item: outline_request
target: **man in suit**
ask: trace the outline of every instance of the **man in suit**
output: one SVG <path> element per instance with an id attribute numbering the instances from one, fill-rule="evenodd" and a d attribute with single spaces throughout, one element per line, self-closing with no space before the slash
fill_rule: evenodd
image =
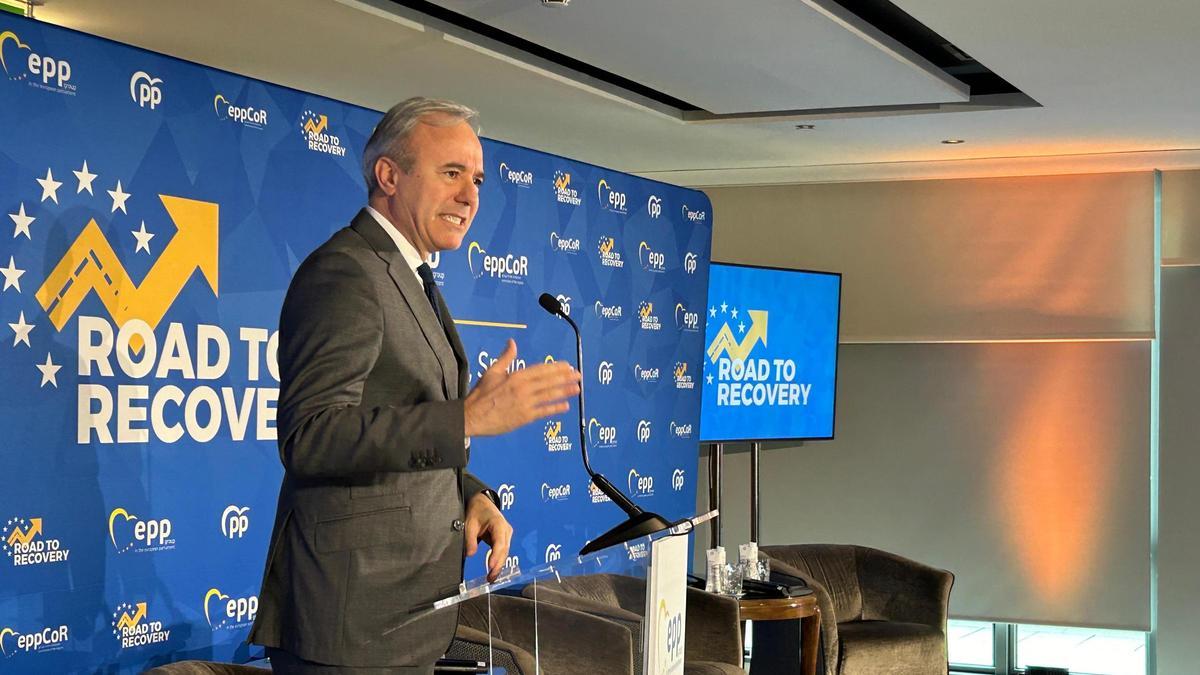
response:
<path id="1" fill-rule="evenodd" d="M 487 487 L 467 471 L 470 437 L 501 434 L 546 416 L 562 413 L 579 389 L 579 372 L 559 362 L 506 373 L 517 354 L 514 341 L 469 392 L 465 352 L 426 261 L 433 252 L 459 248 L 475 214 L 484 173 L 482 148 L 474 127 L 476 112 L 452 102 L 417 98 L 398 103 L 379 122 L 363 153 L 369 205 L 302 263 L 290 284 L 280 318 L 279 450 L 285 470 L 256 619 L 249 640 L 267 647 L 275 671 L 305 673 L 428 672 L 451 643 L 458 611 L 423 614 L 412 611 L 433 600 L 453 594 L 461 581 L 464 555 L 473 555 L 481 539 L 492 547 L 488 576 L 496 578 L 507 556 L 512 531 Z"/>

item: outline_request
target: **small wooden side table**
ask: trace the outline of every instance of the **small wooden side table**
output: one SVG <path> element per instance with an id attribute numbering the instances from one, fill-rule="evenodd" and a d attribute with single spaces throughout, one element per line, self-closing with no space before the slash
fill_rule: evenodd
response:
<path id="1" fill-rule="evenodd" d="M 800 653 L 795 655 L 783 653 L 784 644 L 764 644 L 759 642 L 759 631 L 756 631 L 751 662 L 752 671 L 756 664 L 762 664 L 758 672 L 787 673 L 799 673 L 803 675 L 816 675 L 817 655 L 821 621 L 821 613 L 815 594 L 790 598 L 748 599 L 739 600 L 739 612 L 741 621 L 799 621 L 800 637 Z M 772 663 L 769 671 L 762 670 L 768 660 Z M 762 654 L 764 659 L 760 660 L 758 654 Z"/>

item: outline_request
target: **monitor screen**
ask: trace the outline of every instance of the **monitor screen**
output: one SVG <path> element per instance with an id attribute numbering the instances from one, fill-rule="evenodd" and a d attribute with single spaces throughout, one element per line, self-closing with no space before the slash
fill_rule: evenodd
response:
<path id="1" fill-rule="evenodd" d="M 710 269 L 702 391 L 700 440 L 711 441 L 833 439 L 841 286 L 841 274 L 713 263 Z"/>

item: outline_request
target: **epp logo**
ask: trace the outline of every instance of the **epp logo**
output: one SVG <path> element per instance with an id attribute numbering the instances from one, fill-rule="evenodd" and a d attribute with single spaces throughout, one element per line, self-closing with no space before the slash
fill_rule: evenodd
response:
<path id="1" fill-rule="evenodd" d="M 555 232 L 550 232 L 550 246 L 553 251 L 562 253 L 573 254 L 578 254 L 581 250 L 581 240 L 577 238 L 562 237 Z"/>
<path id="2" fill-rule="evenodd" d="M 0 65 L 11 80 L 29 80 L 31 85 L 60 93 L 73 93 L 76 89 L 75 85 L 69 84 L 72 72 L 72 68 L 69 61 L 39 54 L 32 51 L 28 44 L 23 43 L 14 31 L 5 31 L 0 34 Z M 17 50 L 24 50 L 29 52 L 25 62 L 26 71 L 14 75 L 15 63 L 11 69 L 4 50 L 11 39 Z M 35 81 L 40 79 L 40 83 Z"/>
<path id="3" fill-rule="evenodd" d="M 206 619 L 213 631 L 228 627 L 233 628 L 251 623 L 256 619 L 259 602 L 258 597 L 253 595 L 246 597 L 232 598 L 214 587 L 209 589 L 204 598 L 204 611 Z"/>
<path id="4" fill-rule="evenodd" d="M 175 540 L 171 538 L 172 530 L 172 523 L 170 519 L 141 519 L 120 506 L 111 512 L 108 521 L 110 537 L 115 550 L 120 554 L 133 549 L 137 552 L 148 552 L 175 548 Z M 124 519 L 118 524 L 118 518 Z M 132 527 L 127 526 L 133 520 Z"/>
<path id="5" fill-rule="evenodd" d="M 500 485 L 497 491 L 500 503 L 500 510 L 505 511 L 510 510 L 513 506 L 515 502 L 515 485 L 505 483 Z"/>
<path id="6" fill-rule="evenodd" d="M 156 78 L 143 71 L 136 71 L 130 79 L 130 94 L 133 101 L 143 108 L 149 107 L 153 111 L 162 101 L 163 94 L 160 86 L 164 81 L 160 78 Z"/>
<path id="7" fill-rule="evenodd" d="M 563 313 L 568 316 L 570 315 L 570 303 L 571 297 L 563 294 L 558 294 L 556 298 L 562 306 Z"/>
<path id="8" fill-rule="evenodd" d="M 607 385 L 612 382 L 614 369 L 613 364 L 607 361 L 601 361 L 598 368 L 597 374 L 597 378 L 600 385 Z"/>
<path id="9" fill-rule="evenodd" d="M 645 241 L 641 241 L 639 245 L 639 260 L 643 269 L 652 272 L 665 272 L 665 254 L 654 251 L 650 245 Z"/>
<path id="10" fill-rule="evenodd" d="M 659 635 L 663 635 L 665 650 L 660 654 L 661 662 L 658 668 L 658 672 L 671 672 L 674 668 L 681 668 L 684 658 L 684 625 L 682 612 L 671 613 L 668 609 L 666 598 L 660 600 L 658 616 Z"/>
<path id="11" fill-rule="evenodd" d="M 662 210 L 662 199 L 655 195 L 650 195 L 647 202 L 647 210 L 648 214 L 651 219 L 657 219 L 660 217 Z"/>
<path id="12" fill-rule="evenodd" d="M 564 484 L 556 486 L 552 486 L 543 482 L 541 488 L 541 495 L 544 502 L 553 501 L 563 501 L 570 497 L 571 491 L 570 484 Z"/>
<path id="13" fill-rule="evenodd" d="M 698 265 L 698 257 L 695 253 L 687 252 L 684 258 L 684 269 L 687 274 L 692 275 L 697 271 Z"/>
<path id="14" fill-rule="evenodd" d="M 706 217 L 706 212 L 702 211 L 695 211 L 691 210 L 685 205 L 682 206 L 683 217 L 687 220 L 694 223 L 700 223 L 705 221 Z"/>
<path id="15" fill-rule="evenodd" d="M 684 484 L 685 474 L 683 469 L 675 469 L 672 473 L 671 481 L 672 489 L 675 491 L 682 491 Z"/>
<path id="16" fill-rule="evenodd" d="M 552 543 L 546 547 L 544 555 L 544 561 L 547 563 L 559 561 L 562 557 L 561 546 L 560 544 Z"/>
<path id="17" fill-rule="evenodd" d="M 651 422 L 648 420 L 639 420 L 637 424 L 636 433 L 637 440 L 641 443 L 645 444 L 651 439 Z"/>
<path id="18" fill-rule="evenodd" d="M 679 330 L 690 332 L 698 332 L 699 313 L 695 311 L 690 311 L 681 303 L 677 303 L 674 312 L 675 321 Z"/>
<path id="19" fill-rule="evenodd" d="M 616 446 L 617 430 L 616 426 L 606 426 L 602 424 L 595 418 L 591 418 L 588 423 L 587 432 L 589 441 L 594 447 L 601 448 L 610 448 Z"/>
<path id="20" fill-rule="evenodd" d="M 268 123 L 268 111 L 264 109 L 257 109 L 252 106 L 235 106 L 219 92 L 214 96 L 213 105 L 216 116 L 221 120 L 230 120 L 248 127 L 256 129 L 264 129 Z"/>
<path id="21" fill-rule="evenodd" d="M 0 628 L 0 652 L 4 657 L 11 658 L 19 651 L 30 652 L 36 652 L 53 651 L 61 649 L 70 636 L 67 625 L 62 625 L 56 628 L 45 627 L 41 630 L 22 634 L 8 627 Z"/>
<path id="22" fill-rule="evenodd" d="M 597 194 L 599 202 L 604 209 L 617 213 L 623 214 L 627 213 L 626 207 L 627 197 L 625 193 L 614 190 L 605 179 L 601 179 L 597 185 Z"/>
<path id="23" fill-rule="evenodd" d="M 249 526 L 247 513 L 251 507 L 239 507 L 235 505 L 229 505 L 224 510 L 221 517 L 221 530 L 223 535 L 228 539 L 239 539 L 243 538 Z"/>
<path id="24" fill-rule="evenodd" d="M 513 184 L 523 188 L 528 188 L 532 186 L 534 179 L 532 172 L 520 170 L 515 170 L 509 167 L 505 162 L 501 162 L 499 168 L 501 179 L 505 182 Z"/>
<path id="25" fill-rule="evenodd" d="M 615 321 L 621 320 L 623 316 L 623 309 L 621 305 L 604 305 L 601 301 L 597 300 L 594 305 L 594 311 L 599 318 Z"/>
<path id="26" fill-rule="evenodd" d="M 636 469 L 630 469 L 627 478 L 627 484 L 628 490 L 636 496 L 641 497 L 653 496 L 654 492 L 654 481 L 653 476 L 639 474 Z"/>

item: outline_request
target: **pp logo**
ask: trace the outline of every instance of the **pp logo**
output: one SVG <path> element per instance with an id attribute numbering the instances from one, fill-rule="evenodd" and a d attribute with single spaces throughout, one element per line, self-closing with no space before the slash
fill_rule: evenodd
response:
<path id="1" fill-rule="evenodd" d="M 628 490 L 636 496 L 644 497 L 654 495 L 654 481 L 653 476 L 639 474 L 636 469 L 631 469 L 628 474 L 627 479 L 627 484 Z"/>
<path id="2" fill-rule="evenodd" d="M 646 241 L 641 241 L 639 245 L 639 260 L 644 270 L 655 272 L 665 272 L 665 254 L 654 250 Z"/>
<path id="3" fill-rule="evenodd" d="M 162 101 L 163 94 L 160 86 L 164 81 L 160 78 L 156 78 L 143 71 L 136 71 L 130 79 L 130 94 L 133 101 L 143 108 L 149 107 L 153 111 Z"/>
<path id="4" fill-rule="evenodd" d="M 570 303 L 571 297 L 563 294 L 558 294 L 556 298 L 562 306 L 563 313 L 569 317 L 571 308 Z"/>
<path id="5" fill-rule="evenodd" d="M 679 330 L 690 332 L 698 332 L 699 314 L 695 311 L 690 311 L 681 303 L 677 303 L 674 312 L 675 321 Z"/>
<path id="6" fill-rule="evenodd" d="M 209 589 L 204 598 L 204 610 L 207 622 L 212 630 L 241 627 L 252 623 L 256 617 L 259 604 L 259 598 L 253 595 L 246 597 L 232 598 L 214 587 Z"/>
<path id="7" fill-rule="evenodd" d="M 685 474 L 683 469 L 676 469 L 672 472 L 671 483 L 672 489 L 675 491 L 682 491 L 684 484 Z"/>
<path id="8" fill-rule="evenodd" d="M 645 444 L 645 443 L 649 442 L 651 435 L 651 422 L 648 420 L 639 420 L 637 424 L 636 433 L 637 440 L 641 443 Z"/>
<path id="9" fill-rule="evenodd" d="M 594 447 L 603 448 L 610 448 L 616 446 L 617 430 L 615 426 L 606 426 L 602 424 L 595 418 L 591 418 L 588 424 L 587 431 L 589 440 Z"/>
<path id="10" fill-rule="evenodd" d="M 546 563 L 555 562 L 561 559 L 562 555 L 560 544 L 552 543 L 546 547 L 544 555 L 544 560 Z"/>
<path id="11" fill-rule="evenodd" d="M 138 553 L 174 549 L 175 541 L 171 536 L 173 528 L 170 519 L 142 519 L 123 508 L 119 507 L 110 512 L 109 521 L 110 540 L 119 554 L 133 550 Z"/>
<path id="12" fill-rule="evenodd" d="M 221 529 L 223 536 L 229 539 L 239 539 L 243 538 L 249 527 L 247 512 L 249 511 L 249 507 L 239 507 L 235 505 L 229 505 L 224 510 L 221 517 Z"/>
<path id="13" fill-rule="evenodd" d="M 603 385 L 607 385 L 612 382 L 614 369 L 613 364 L 607 361 L 601 361 L 598 368 L 597 376 L 599 384 Z"/>
<path id="14" fill-rule="evenodd" d="M 684 258 L 684 269 L 686 273 L 690 275 L 695 273 L 697 271 L 698 263 L 698 257 L 695 253 L 687 252 Z"/>
<path id="15" fill-rule="evenodd" d="M 500 503 L 500 510 L 506 511 L 511 509 L 515 502 L 515 485 L 505 483 L 500 485 L 497 491 Z"/>
<path id="16" fill-rule="evenodd" d="M 660 217 L 662 210 L 662 199 L 655 195 L 650 195 L 647 202 L 647 210 L 648 214 L 651 219 L 657 219 Z"/>

